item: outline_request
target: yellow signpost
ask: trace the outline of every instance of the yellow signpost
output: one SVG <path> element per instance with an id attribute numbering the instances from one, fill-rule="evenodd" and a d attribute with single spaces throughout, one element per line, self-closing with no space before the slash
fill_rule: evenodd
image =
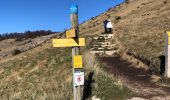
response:
<path id="1" fill-rule="evenodd" d="M 168 45 L 170 45 L 170 31 L 167 32 L 168 38 Z"/>
<path id="2" fill-rule="evenodd" d="M 72 29 L 68 31 L 66 31 L 66 38 L 71 38 L 76 37 L 76 29 Z"/>
<path id="3" fill-rule="evenodd" d="M 83 89 L 82 88 L 83 84 L 84 86 L 84 74 L 82 62 L 82 56 L 80 54 L 80 46 L 85 46 L 85 38 L 79 38 L 78 25 L 78 7 L 77 5 L 73 5 L 70 7 L 71 13 L 71 19 L 72 29 L 68 31 L 66 31 L 66 39 L 53 39 L 52 42 L 53 47 L 72 47 L 72 58 L 73 74 L 73 94 L 74 100 L 81 100 L 82 98 L 82 93 L 81 93 Z"/>
<path id="4" fill-rule="evenodd" d="M 53 47 L 67 47 L 80 46 L 85 46 L 85 39 L 83 38 L 78 38 L 78 40 L 72 39 L 74 38 L 71 38 L 67 39 L 53 39 Z"/>
<path id="5" fill-rule="evenodd" d="M 73 62 L 74 60 L 74 66 L 72 67 L 77 68 L 81 68 L 79 69 L 83 68 L 82 57 L 81 55 L 75 55 L 74 58 Z"/>
<path id="6" fill-rule="evenodd" d="M 170 36 L 170 31 L 167 32 L 168 36 L 169 38 Z"/>
<path id="7" fill-rule="evenodd" d="M 169 30 L 166 34 L 166 38 L 165 36 L 166 40 L 165 51 L 165 72 L 164 73 L 165 77 L 170 78 L 170 32 Z"/>

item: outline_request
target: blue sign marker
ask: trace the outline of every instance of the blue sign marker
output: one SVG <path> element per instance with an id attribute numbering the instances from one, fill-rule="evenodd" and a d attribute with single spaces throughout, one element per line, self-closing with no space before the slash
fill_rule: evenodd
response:
<path id="1" fill-rule="evenodd" d="M 73 14 L 78 14 L 78 5 L 71 5 L 70 9 L 70 13 Z"/>

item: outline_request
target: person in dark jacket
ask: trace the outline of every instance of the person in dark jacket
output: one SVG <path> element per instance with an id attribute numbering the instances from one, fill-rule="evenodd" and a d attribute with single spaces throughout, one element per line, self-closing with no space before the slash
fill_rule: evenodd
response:
<path id="1" fill-rule="evenodd" d="M 106 28 L 108 21 L 106 19 L 103 23 L 104 25 L 105 33 L 107 33 L 107 28 Z"/>
<path id="2" fill-rule="evenodd" d="M 104 23 L 105 33 L 111 34 L 112 32 L 112 27 L 113 29 L 112 23 L 110 19 L 106 20 L 102 23 Z"/>

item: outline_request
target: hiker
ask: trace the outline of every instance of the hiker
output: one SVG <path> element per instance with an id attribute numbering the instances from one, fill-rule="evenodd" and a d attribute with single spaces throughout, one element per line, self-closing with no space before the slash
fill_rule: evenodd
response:
<path id="1" fill-rule="evenodd" d="M 113 33 L 112 32 L 112 27 L 113 29 L 112 23 L 110 19 L 109 18 L 106 26 L 108 35 L 109 34 Z"/>
<path id="2" fill-rule="evenodd" d="M 106 20 L 102 23 L 104 23 L 105 33 L 106 33 L 110 34 L 112 31 L 112 27 L 113 29 L 112 23 L 110 19 Z"/>
<path id="3" fill-rule="evenodd" d="M 106 19 L 103 23 L 104 25 L 105 33 L 107 33 L 107 28 L 106 28 L 108 21 Z"/>

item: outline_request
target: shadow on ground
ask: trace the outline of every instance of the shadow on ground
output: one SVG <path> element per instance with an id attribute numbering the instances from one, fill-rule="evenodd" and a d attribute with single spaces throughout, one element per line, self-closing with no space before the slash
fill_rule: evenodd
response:
<path id="1" fill-rule="evenodd" d="M 159 58 L 161 62 L 160 65 L 160 74 L 163 75 L 164 75 L 165 71 L 165 56 L 163 55 L 162 54 Z"/>
<path id="2" fill-rule="evenodd" d="M 95 80 L 93 79 L 94 73 L 95 72 L 90 72 L 88 76 L 88 79 L 85 79 L 85 83 L 83 93 L 83 100 L 85 100 L 91 96 L 92 94 L 92 86 L 91 86 L 93 82 L 94 84 Z"/>

